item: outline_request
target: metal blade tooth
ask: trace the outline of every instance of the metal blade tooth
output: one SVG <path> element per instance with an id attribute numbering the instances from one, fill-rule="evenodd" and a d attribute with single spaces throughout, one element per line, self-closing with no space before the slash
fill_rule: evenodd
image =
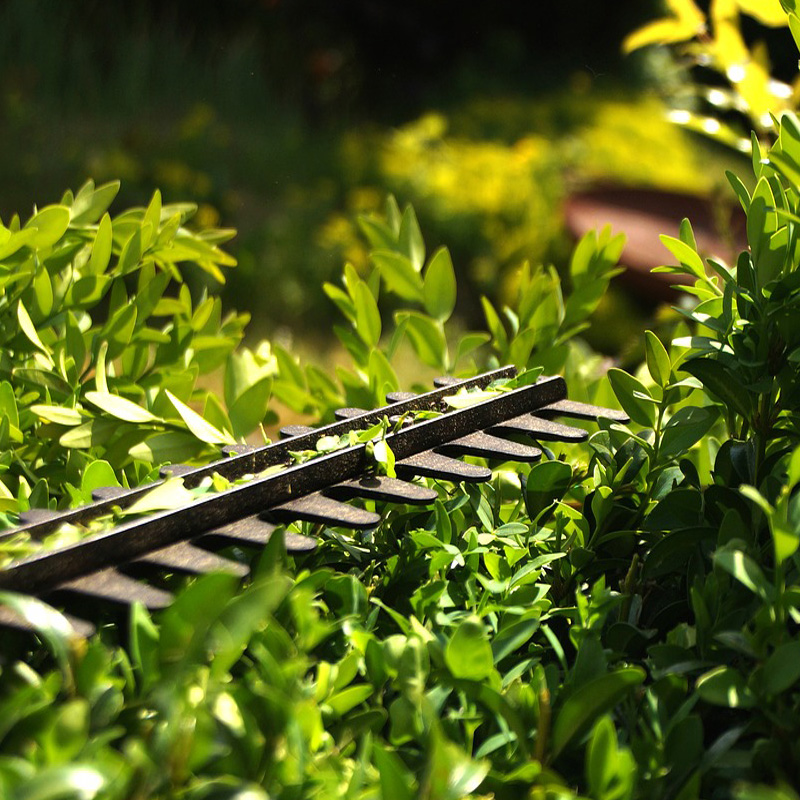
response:
<path id="1" fill-rule="evenodd" d="M 258 448 L 254 446 L 245 444 L 233 444 L 231 445 L 226 445 L 222 447 L 222 452 L 227 456 L 232 456 L 241 455 L 256 451 Z"/>
<path id="2" fill-rule="evenodd" d="M 8 606 L 0 606 L 0 627 L 22 631 L 28 633 L 36 633 L 36 629 L 26 618 L 19 614 Z M 87 638 L 96 632 L 96 626 L 90 622 L 68 615 L 64 615 L 74 630 L 76 635 Z"/>
<path id="3" fill-rule="evenodd" d="M 463 481 L 470 482 L 484 482 L 491 479 L 492 471 L 485 467 L 465 463 L 431 451 L 426 451 L 399 461 L 394 465 L 399 476 L 421 476 L 458 483 Z"/>
<path id="4" fill-rule="evenodd" d="M 334 410 L 334 415 L 337 420 L 345 420 L 357 417 L 369 413 L 366 409 L 347 407 L 349 408 L 342 408 Z"/>
<path id="5" fill-rule="evenodd" d="M 375 527 L 380 521 L 379 515 L 338 501 L 318 493 L 313 493 L 268 509 L 264 514 L 267 519 L 282 522 L 300 520 L 321 523 L 327 525 L 361 529 Z"/>
<path id="6" fill-rule="evenodd" d="M 394 403 L 406 401 L 413 399 L 418 395 L 412 392 L 395 391 L 397 392 L 391 392 L 386 394 L 386 399 L 387 403 Z"/>
<path id="7" fill-rule="evenodd" d="M 209 531 L 194 539 L 195 543 L 205 546 L 236 546 L 262 548 L 267 544 L 277 527 L 263 519 L 258 515 L 250 515 L 239 520 Z M 284 535 L 285 545 L 288 552 L 296 552 L 309 551 L 315 549 L 317 545 L 317 539 L 286 531 Z"/>
<path id="8" fill-rule="evenodd" d="M 92 498 L 96 501 L 104 501 L 118 498 L 129 493 L 131 490 L 124 487 L 116 486 L 109 486 L 107 487 L 100 487 L 92 491 Z"/>
<path id="9" fill-rule="evenodd" d="M 460 379 L 450 376 L 440 376 L 442 377 L 435 378 L 433 382 L 434 386 L 438 388 L 442 388 L 459 383 Z"/>
<path id="10" fill-rule="evenodd" d="M 226 572 L 243 578 L 249 574 L 249 568 L 245 565 L 220 556 L 185 542 L 179 542 L 151 552 L 132 560 L 132 564 L 140 564 L 165 570 L 183 573 L 191 575 L 199 575 L 214 572 Z"/>
<path id="11" fill-rule="evenodd" d="M 539 460 L 542 454 L 541 449 L 522 444 L 481 432 L 477 432 L 449 442 L 437 449 L 446 454 L 479 456 L 485 458 L 529 462 Z"/>
<path id="12" fill-rule="evenodd" d="M 432 503 L 439 496 L 434 490 L 394 478 L 390 478 L 383 476 L 372 476 L 343 482 L 324 491 L 332 496 L 346 498 L 355 496 L 389 502 L 425 505 Z"/>
<path id="13" fill-rule="evenodd" d="M 123 605 L 129 605 L 136 601 L 141 602 L 146 608 L 155 610 L 167 607 L 172 601 L 173 597 L 170 593 L 134 579 L 113 568 L 106 568 L 55 586 L 54 593 L 76 595 Z"/>
<path id="14" fill-rule="evenodd" d="M 547 419 L 558 416 L 564 416 L 569 418 L 590 420 L 594 421 L 600 418 L 605 418 L 617 422 L 626 423 L 631 420 L 623 411 L 596 406 L 568 400 L 560 400 L 536 410 L 536 415 Z"/>
<path id="15" fill-rule="evenodd" d="M 551 441 L 574 442 L 585 441 L 588 437 L 588 432 L 583 429 L 566 425 L 531 415 L 524 415 L 513 419 L 499 423 L 491 428 L 489 432 L 504 432 L 528 435 L 540 441 Z"/>
<path id="16" fill-rule="evenodd" d="M 162 478 L 165 478 L 171 475 L 173 477 L 182 477 L 196 471 L 198 467 L 185 464 L 171 464 L 160 468 L 159 473 Z"/>
<path id="17" fill-rule="evenodd" d="M 37 508 L 33 508 L 19 513 L 19 517 L 20 525 L 36 524 L 54 519 L 62 515 L 57 511 L 47 509 Z"/>
<path id="18" fill-rule="evenodd" d="M 280 438 L 288 438 L 313 433 L 315 429 L 311 426 L 299 425 L 289 425 L 282 427 L 279 431 Z"/>

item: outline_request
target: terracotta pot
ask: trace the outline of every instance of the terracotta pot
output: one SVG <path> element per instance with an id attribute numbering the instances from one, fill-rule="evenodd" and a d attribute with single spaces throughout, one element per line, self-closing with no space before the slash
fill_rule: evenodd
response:
<path id="1" fill-rule="evenodd" d="M 673 301 L 679 293 L 670 287 L 676 284 L 689 284 L 694 281 L 685 276 L 650 272 L 654 267 L 666 264 L 676 264 L 675 260 L 659 239 L 660 233 L 678 237 L 681 220 L 688 217 L 692 225 L 702 257 L 714 256 L 732 265 L 738 253 L 747 247 L 745 214 L 738 205 L 722 205 L 704 197 L 649 189 L 610 187 L 575 193 L 568 198 L 565 205 L 565 217 L 568 230 L 577 239 L 593 228 L 599 229 L 610 224 L 614 232 L 623 232 L 628 239 L 620 261 L 628 269 L 617 279 L 628 285 L 638 296 L 657 301 Z"/>

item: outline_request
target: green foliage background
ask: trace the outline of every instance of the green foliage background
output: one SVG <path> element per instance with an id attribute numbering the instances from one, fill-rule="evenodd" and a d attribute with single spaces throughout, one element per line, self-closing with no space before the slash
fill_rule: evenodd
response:
<path id="1" fill-rule="evenodd" d="M 727 178 L 747 217 L 748 246 L 732 265 L 700 255 L 690 220 L 663 241 L 675 272 L 691 278 L 680 319 L 661 337 L 645 332 L 642 362 L 631 372 L 611 367 L 582 338 L 616 273 L 623 240 L 606 229 L 583 237 L 562 269 L 523 263 L 505 295 L 482 294 L 479 321 L 468 331 L 456 313 L 465 282 L 449 249 L 428 246 L 414 208 L 389 200 L 357 218 L 365 258 L 322 286 L 340 318 L 334 330 L 345 356 L 335 372 L 302 363 L 284 346 L 238 349 L 244 319 L 225 322 L 214 286 L 187 276 L 231 266 L 223 231 L 189 224 L 190 207 L 162 202 L 160 192 L 123 213 L 106 213 L 117 186 L 91 184 L 0 228 L 1 435 L 6 438 L 1 477 L 9 523 L 28 505 L 80 503 L 98 483 L 144 481 L 174 455 L 154 447 L 157 437 L 177 434 L 200 460 L 267 419 L 269 394 L 290 409 L 325 421 L 337 406 L 375 406 L 400 385 L 399 365 L 410 360 L 421 385 L 433 374 L 469 375 L 496 363 L 565 374 L 572 398 L 623 407 L 631 423 L 600 420 L 584 445 L 542 446 L 543 459 L 531 465 L 497 465 L 490 483 L 453 485 L 428 480 L 438 497 L 429 508 L 370 505 L 382 523 L 367 532 L 290 525 L 320 540 L 315 552 L 287 557 L 280 530 L 261 553 L 227 552 L 252 566 L 253 578 L 244 588 L 225 574 L 179 584 L 176 602 L 155 617 L 137 604 L 120 625 L 102 615 L 99 635 L 83 639 L 60 613 L 34 599 L 5 592 L 0 599 L 34 625 L 42 645 L 4 635 L 0 676 L 0 795 L 17 800 L 168 798 L 261 800 L 274 797 L 422 798 L 797 798 L 800 682 L 800 397 L 795 366 L 800 352 L 796 307 L 800 301 L 800 120 L 786 112 L 776 124 L 776 141 L 762 145 L 754 137 L 751 174 Z M 441 151 L 467 154 L 449 178 L 450 163 L 433 160 L 421 177 L 394 167 L 408 191 L 432 192 L 426 181 L 469 181 L 469 158 L 505 165 L 507 152 L 451 134 L 436 115 L 393 135 L 420 160 Z M 225 361 L 224 405 L 192 379 Z M 468 220 L 474 206 L 445 192 L 431 200 L 431 220 L 447 202 Z M 486 214 L 494 195 L 478 185 L 471 201 Z M 515 148 L 512 165 L 536 149 L 534 139 Z M 160 502 L 186 502 L 177 482 Z M 169 376 L 189 374 L 183 398 Z M 113 429 L 108 440 L 94 441 L 95 425 Z M 785 0 L 794 29 L 800 31 L 795 3 Z M 379 463 L 392 469 L 385 446 Z"/>

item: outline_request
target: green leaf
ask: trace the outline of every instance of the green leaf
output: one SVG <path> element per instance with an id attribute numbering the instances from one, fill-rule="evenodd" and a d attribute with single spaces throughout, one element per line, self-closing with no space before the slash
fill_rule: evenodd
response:
<path id="1" fill-rule="evenodd" d="M 536 520 L 547 509 L 563 497 L 569 488 L 572 477 L 572 469 L 570 465 L 564 462 L 556 460 L 549 460 L 533 465 L 527 477 L 523 482 L 525 505 L 531 520 Z"/>
<path id="2" fill-rule="evenodd" d="M 157 464 L 169 464 L 182 463 L 198 456 L 199 445 L 198 440 L 188 432 L 176 431 L 168 431 L 163 433 L 157 433 L 130 447 L 127 453 L 134 459 L 148 463 Z M 61 438 L 62 444 L 68 445 L 63 441 L 65 437 Z"/>
<path id="3" fill-rule="evenodd" d="M 749 556 L 740 550 L 732 549 L 719 550 L 714 553 L 714 563 L 730 574 L 745 586 L 764 600 L 770 600 L 774 594 L 774 588 L 769 582 L 758 564 Z"/>
<path id="4" fill-rule="evenodd" d="M 491 764 L 488 760 L 475 760 L 453 743 L 446 740 L 442 734 L 438 733 L 433 738 L 433 746 L 429 752 L 429 761 L 427 773 L 427 792 L 423 792 L 422 796 L 438 800 L 463 800 L 473 794 L 478 789 L 489 772 Z"/>
<path id="5" fill-rule="evenodd" d="M 375 691 L 370 684 L 361 684 L 354 686 L 350 686 L 334 694 L 326 700 L 326 703 L 333 713 L 335 717 L 342 717 L 354 708 L 369 699 Z"/>
<path id="6" fill-rule="evenodd" d="M 470 617 L 459 624 L 446 646 L 445 651 L 445 662 L 451 674 L 458 679 L 477 681 L 483 681 L 492 674 L 494 660 L 491 646 L 482 623 L 477 617 Z"/>
<path id="7" fill-rule="evenodd" d="M 14 800 L 99 800 L 104 797 L 108 782 L 105 776 L 94 767 L 87 764 L 74 763 L 72 764 L 46 767 L 27 780 L 14 796 Z"/>
<path id="8" fill-rule="evenodd" d="M 390 250 L 375 250 L 370 253 L 370 257 L 377 268 L 386 285 L 387 289 L 405 299 L 414 302 L 424 302 L 424 286 L 422 277 L 413 267 L 408 257 Z"/>
<path id="9" fill-rule="evenodd" d="M 239 437 L 245 436 L 255 430 L 264 419 L 267 413 L 272 387 L 272 377 L 264 377 L 241 393 L 228 409 L 228 413 L 233 429 L 234 436 Z"/>
<path id="10" fill-rule="evenodd" d="M 416 312 L 398 312 L 396 319 L 398 325 L 405 321 L 405 331 L 417 355 L 424 364 L 447 371 L 447 346 L 445 336 L 441 325 L 429 317 Z"/>
<path id="11" fill-rule="evenodd" d="M 96 305 L 103 297 L 111 284 L 112 277 L 108 275 L 88 275 L 79 278 L 70 286 L 67 292 L 66 299 L 69 305 L 87 309 Z"/>
<path id="12" fill-rule="evenodd" d="M 758 687 L 763 688 L 766 693 L 773 696 L 783 693 L 795 685 L 800 678 L 800 641 L 794 640 L 779 645 L 773 652 L 764 664 Z"/>
<path id="13" fill-rule="evenodd" d="M 175 476 L 166 479 L 121 512 L 124 517 L 151 513 L 157 511 L 173 509 L 188 505 L 194 498 L 192 492 L 183 486 L 183 478 Z"/>
<path id="14" fill-rule="evenodd" d="M 121 420 L 138 424 L 156 422 L 164 422 L 160 418 L 133 402 L 117 395 L 95 391 L 89 391 L 84 394 L 86 399 L 106 413 Z"/>
<path id="15" fill-rule="evenodd" d="M 751 708 L 756 705 L 756 699 L 747 687 L 744 677 L 738 670 L 727 666 L 720 666 L 699 677 L 696 684 L 696 692 L 703 700 L 714 705 L 730 708 Z"/>
<path id="16" fill-rule="evenodd" d="M 110 216 L 106 213 L 102 218 L 97 230 L 92 248 L 92 252 L 88 267 L 88 272 L 92 275 L 100 275 L 104 273 L 108 266 L 112 252 L 113 230 Z"/>
<path id="17" fill-rule="evenodd" d="M 49 351 L 42 342 L 31 319 L 29 314 L 21 300 L 17 304 L 17 318 L 21 329 L 26 338 L 52 362 Z"/>
<path id="18" fill-rule="evenodd" d="M 426 270 L 423 287 L 425 308 L 430 315 L 442 322 L 448 321 L 455 307 L 457 290 L 455 273 L 449 251 L 443 247 L 438 249 L 431 259 Z"/>
<path id="19" fill-rule="evenodd" d="M 109 419 L 101 417 L 72 428 L 60 436 L 59 443 L 62 447 L 70 448 L 85 449 L 106 444 L 109 440 L 120 427 L 121 423 L 115 419 Z"/>
<path id="20" fill-rule="evenodd" d="M 381 332 L 381 318 L 377 303 L 374 296 L 365 282 L 359 280 L 354 289 L 354 295 L 356 330 L 363 341 L 370 347 L 375 347 L 379 343 Z"/>
<path id="21" fill-rule="evenodd" d="M 715 408 L 689 407 L 680 408 L 668 422 L 663 432 L 661 446 L 659 454 L 663 459 L 672 458 L 688 450 L 711 430 L 719 415 Z"/>
<path id="22" fill-rule="evenodd" d="M 95 188 L 93 181 L 87 181 L 81 188 L 75 198 L 70 210 L 73 225 L 82 225 L 93 224 L 104 214 L 118 193 L 120 186 L 120 181 L 112 181 Z"/>
<path id="23" fill-rule="evenodd" d="M 91 499 L 91 494 L 94 489 L 120 485 L 113 468 L 106 460 L 99 459 L 90 463 L 85 469 L 81 479 L 81 489 L 86 497 L 88 503 Z"/>
<path id="24" fill-rule="evenodd" d="M 414 270 L 419 274 L 425 261 L 425 246 L 414 209 L 409 205 L 404 210 L 399 230 L 398 243 L 401 249 L 408 258 Z"/>
<path id="25" fill-rule="evenodd" d="M 120 274 L 125 275 L 133 271 L 139 266 L 141 261 L 143 248 L 142 243 L 142 228 L 137 228 L 124 244 L 119 257 L 118 268 Z"/>
<path id="26" fill-rule="evenodd" d="M 181 401 L 166 388 L 164 392 L 191 432 L 200 440 L 210 444 L 234 444 L 236 440 L 226 431 L 220 431 L 208 422 L 201 416 Z"/>
<path id="27" fill-rule="evenodd" d="M 651 396 L 647 388 L 635 377 L 617 368 L 613 368 L 608 371 L 608 378 L 612 388 L 621 406 L 633 421 L 644 427 L 652 427 L 655 422 L 656 408 L 653 404 L 637 397 L 635 393 L 640 393 L 649 397 Z"/>
<path id="28" fill-rule="evenodd" d="M 37 404 L 30 407 L 30 410 L 35 414 L 46 421 L 61 425 L 74 426 L 82 424 L 85 420 L 77 409 L 59 406 Z"/>
<path id="29" fill-rule="evenodd" d="M 6 591 L 0 591 L 0 604 L 9 607 L 30 625 L 46 644 L 65 675 L 71 680 L 71 660 L 76 647 L 82 639 L 69 622 L 60 612 L 35 597 Z"/>
<path id="30" fill-rule="evenodd" d="M 738 376 L 720 362 L 709 358 L 693 358 L 684 362 L 679 368 L 700 380 L 706 390 L 716 396 L 726 405 L 731 407 L 746 419 L 750 421 L 753 411 L 753 402 L 749 393 Z"/>
<path id="31" fill-rule="evenodd" d="M 664 346 L 657 336 L 653 332 L 649 330 L 645 332 L 645 344 L 646 360 L 649 372 L 655 383 L 663 388 L 670 382 L 671 366 L 670 359 Z"/>
<path id="32" fill-rule="evenodd" d="M 500 318 L 491 302 L 486 297 L 482 297 L 481 301 L 488 328 L 495 346 L 500 352 L 504 352 L 508 347 L 508 336 Z"/>
<path id="33" fill-rule="evenodd" d="M 704 263 L 700 255 L 690 246 L 679 239 L 666 235 L 660 235 L 659 237 L 662 243 L 688 272 L 699 279 L 705 279 L 706 275 Z"/>
<path id="34" fill-rule="evenodd" d="M 25 228 L 30 229 L 34 228 L 38 231 L 30 241 L 32 247 L 38 249 L 49 247 L 55 244 L 66 232 L 70 223 L 70 210 L 67 206 L 51 205 L 40 210 L 26 223 Z"/>
<path id="35" fill-rule="evenodd" d="M 413 775 L 396 753 L 381 746 L 378 742 L 373 742 L 373 760 L 380 776 L 381 796 L 383 800 L 413 800 L 417 797 Z"/>
<path id="36" fill-rule="evenodd" d="M 594 723 L 596 719 L 609 712 L 633 689 L 644 681 L 646 674 L 640 667 L 625 667 L 591 680 L 584 684 L 567 698 L 556 717 L 552 737 L 552 750 L 554 758 L 574 739 Z"/>

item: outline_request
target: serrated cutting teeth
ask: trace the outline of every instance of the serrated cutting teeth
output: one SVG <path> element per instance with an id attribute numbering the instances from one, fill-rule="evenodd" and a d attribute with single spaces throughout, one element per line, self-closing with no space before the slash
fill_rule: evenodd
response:
<path id="1" fill-rule="evenodd" d="M 538 448 L 518 443 L 482 432 L 477 432 L 452 441 L 438 448 L 445 454 L 460 455 L 468 455 L 506 461 L 530 462 L 539 460 L 543 452 Z"/>
<path id="2" fill-rule="evenodd" d="M 525 415 L 517 418 L 499 423 L 490 429 L 493 432 L 511 433 L 526 435 L 540 441 L 553 441 L 576 442 L 583 441 L 588 438 L 588 432 L 584 429 L 566 425 L 532 415 Z"/>
<path id="3" fill-rule="evenodd" d="M 165 608 L 172 602 L 173 597 L 171 593 L 130 577 L 115 568 L 106 568 L 60 584 L 54 587 L 53 592 L 57 595 L 69 595 L 121 605 L 128 606 L 135 602 L 140 602 L 147 608 L 153 610 Z"/>
<path id="4" fill-rule="evenodd" d="M 131 564 L 142 565 L 163 571 L 176 572 L 191 575 L 198 575 L 214 572 L 225 572 L 244 579 L 249 573 L 249 567 L 205 550 L 186 542 L 179 542 L 145 554 L 133 560 Z"/>
<path id="5" fill-rule="evenodd" d="M 482 482 L 490 480 L 492 473 L 488 468 L 463 462 L 431 451 L 427 451 L 409 457 L 397 462 L 395 466 L 398 476 L 418 476 L 452 482 Z"/>
<path id="6" fill-rule="evenodd" d="M 267 519 L 280 522 L 307 521 L 332 526 L 338 526 L 356 529 L 365 529 L 375 527 L 380 521 L 380 515 L 338 501 L 319 493 L 315 493 L 284 503 L 267 510 L 264 514 Z"/>

